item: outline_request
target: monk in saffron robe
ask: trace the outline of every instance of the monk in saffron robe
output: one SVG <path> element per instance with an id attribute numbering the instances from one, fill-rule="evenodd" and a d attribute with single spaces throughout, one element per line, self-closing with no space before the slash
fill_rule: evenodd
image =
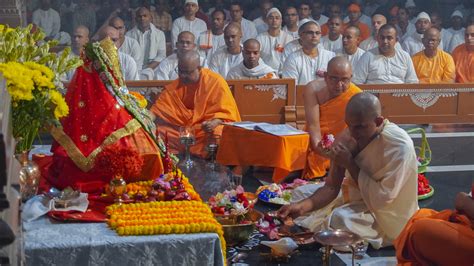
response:
<path id="1" fill-rule="evenodd" d="M 182 145 L 179 141 L 179 128 L 187 126 L 194 129 L 196 144 L 190 147 L 191 153 L 196 155 L 205 156 L 205 146 L 207 142 L 207 137 L 213 134 L 221 135 L 223 122 L 231 122 L 240 121 L 240 115 L 236 103 L 226 82 L 220 75 L 209 70 L 200 67 L 199 62 L 199 54 L 195 51 L 186 51 L 178 55 L 178 72 L 179 78 L 168 85 L 166 87 L 150 110 L 156 117 L 159 134 L 163 136 L 168 135 L 170 149 L 174 152 L 182 150 Z"/>
<path id="2" fill-rule="evenodd" d="M 397 258 L 399 265 L 474 265 L 474 199 L 465 193 L 461 192 L 457 195 L 455 202 L 456 210 L 446 210 L 439 212 L 429 209 L 420 209 L 409 221 L 394 243 Z"/>
<path id="3" fill-rule="evenodd" d="M 474 24 L 466 27 L 465 34 L 465 43 L 461 45 L 454 49 L 453 53 L 452 53 L 456 68 L 456 82 L 461 83 L 474 83 Z"/>
<path id="4" fill-rule="evenodd" d="M 316 232 L 322 229 L 343 230 L 353 232 L 372 245 L 375 249 L 392 245 L 394 240 L 400 233 L 407 222 L 418 209 L 417 192 L 417 163 L 415 150 L 413 142 L 407 133 L 403 129 L 383 118 L 381 114 L 381 106 L 378 98 L 369 93 L 362 92 L 353 96 L 346 106 L 345 120 L 348 126 L 336 139 L 330 149 L 331 166 L 329 174 L 324 183 L 301 186 L 292 191 L 292 203 L 283 207 L 279 210 L 279 216 L 284 219 L 288 216 L 296 219 L 295 223 Z M 308 192 L 306 197 L 299 196 L 307 192 Z"/>
<path id="5" fill-rule="evenodd" d="M 62 126 L 53 128 L 51 133 L 55 140 L 52 147 L 53 157 L 53 162 L 49 169 L 50 173 L 47 179 L 51 185 L 60 189 L 70 186 L 77 188 L 84 192 L 99 192 L 111 180 L 104 175 L 101 169 L 95 169 L 95 159 L 106 146 L 114 144 L 136 151 L 144 158 L 144 164 L 140 177 L 131 180 L 126 177 L 123 178 L 128 181 L 146 180 L 155 178 L 164 172 L 159 149 L 154 136 L 154 123 L 148 115 L 148 111 L 139 107 L 137 98 L 129 93 L 124 84 L 116 48 L 111 39 L 107 38 L 100 42 L 87 45 L 83 55 L 84 65 L 77 69 L 66 94 L 66 100 L 70 109 L 70 114 L 61 122 Z"/>
<path id="6" fill-rule="evenodd" d="M 328 70 L 324 80 L 316 80 L 311 82 L 306 86 L 304 94 L 305 106 L 305 112 L 307 123 L 307 129 L 310 134 L 310 140 L 311 146 L 308 152 L 306 165 L 303 174 L 303 178 L 315 178 L 324 176 L 330 165 L 330 161 L 325 154 L 320 145 L 320 140 L 324 134 L 330 134 L 337 135 L 347 127 L 344 120 L 344 111 L 347 104 L 353 95 L 362 92 L 357 86 L 350 82 L 352 75 L 352 70 L 350 62 L 343 57 L 335 57 L 328 62 Z"/>

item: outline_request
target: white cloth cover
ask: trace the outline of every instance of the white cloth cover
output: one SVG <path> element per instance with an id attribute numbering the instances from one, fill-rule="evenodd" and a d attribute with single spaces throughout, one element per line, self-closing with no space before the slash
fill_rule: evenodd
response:
<path id="1" fill-rule="evenodd" d="M 89 202 L 87 193 L 80 193 L 80 196 L 76 199 L 72 200 L 67 208 L 55 208 L 55 200 L 48 197 L 44 195 L 37 195 L 27 201 L 23 207 L 22 212 L 22 220 L 26 222 L 32 221 L 46 214 L 50 211 L 77 211 L 84 212 L 87 210 Z"/>

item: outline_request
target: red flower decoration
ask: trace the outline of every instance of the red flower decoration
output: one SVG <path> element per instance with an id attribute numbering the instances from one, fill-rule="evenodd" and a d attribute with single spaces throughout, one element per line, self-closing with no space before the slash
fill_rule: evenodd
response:
<path id="1" fill-rule="evenodd" d="M 119 175 L 125 178 L 131 178 L 138 177 L 141 172 L 143 164 L 143 159 L 137 151 L 121 147 L 117 145 L 110 145 L 105 148 L 102 151 L 99 155 L 96 160 L 96 167 L 111 177 L 117 176 Z"/>

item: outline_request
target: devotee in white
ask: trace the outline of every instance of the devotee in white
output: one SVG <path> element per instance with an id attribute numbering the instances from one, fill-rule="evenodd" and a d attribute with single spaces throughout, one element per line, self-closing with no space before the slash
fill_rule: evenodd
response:
<path id="1" fill-rule="evenodd" d="M 355 69 L 360 59 L 365 52 L 365 51 L 359 48 L 358 45 L 360 42 L 360 31 L 358 27 L 354 26 L 349 26 L 344 30 L 342 42 L 343 46 L 342 50 L 336 51 L 336 54 L 346 57 L 351 64 L 353 70 Z"/>
<path id="2" fill-rule="evenodd" d="M 254 23 L 253 22 L 248 20 L 243 17 L 243 11 L 242 4 L 238 2 L 233 2 L 231 5 L 230 9 L 231 19 L 233 22 L 237 23 L 241 26 L 242 36 L 242 41 L 246 41 L 247 39 L 254 38 L 257 36 L 257 31 Z"/>
<path id="3" fill-rule="evenodd" d="M 451 54 L 457 46 L 464 43 L 464 37 L 465 29 L 466 28 L 462 27 L 463 23 L 463 15 L 461 11 L 457 10 L 455 10 L 451 16 L 451 25 L 453 26 L 448 29 L 452 36 L 451 41 L 450 41 L 448 50 Z"/>
<path id="4" fill-rule="evenodd" d="M 81 25 L 74 29 L 72 37 L 71 48 L 72 53 L 69 54 L 69 57 L 80 57 L 82 51 L 83 51 L 84 47 L 89 41 L 89 35 L 90 33 L 88 28 L 84 26 Z M 73 70 L 68 71 L 62 79 L 66 82 L 70 82 L 72 79 L 75 72 L 75 69 L 71 69 Z"/>
<path id="5" fill-rule="evenodd" d="M 196 17 L 196 13 L 198 12 L 199 8 L 197 0 L 186 0 L 184 8 L 184 16 L 178 18 L 174 20 L 172 27 L 171 34 L 171 42 L 174 49 L 177 41 L 177 37 L 180 32 L 184 31 L 188 31 L 192 32 L 195 36 L 199 36 L 203 32 L 207 32 L 207 25 L 203 20 Z"/>
<path id="6" fill-rule="evenodd" d="M 174 53 L 169 56 L 162 61 L 155 70 L 154 79 L 159 80 L 174 80 L 178 78 L 178 55 L 186 51 L 193 50 L 196 48 L 195 39 L 194 35 L 188 31 L 182 31 L 178 36 L 176 47 L 176 53 Z M 204 63 L 204 58 L 200 56 L 200 63 L 202 67 Z"/>
<path id="7" fill-rule="evenodd" d="M 324 49 L 334 52 L 339 51 L 342 49 L 342 34 L 341 34 L 343 26 L 341 17 L 335 16 L 329 19 L 327 23 L 328 27 L 328 33 L 327 35 L 322 37 L 321 40 L 321 44 Z"/>
<path id="8" fill-rule="evenodd" d="M 260 58 L 260 45 L 258 41 L 254 39 L 250 39 L 245 41 L 243 45 L 243 61 L 239 64 L 230 70 L 227 75 L 227 79 L 274 79 L 278 78 L 275 70 L 269 66 L 264 63 Z"/>
<path id="9" fill-rule="evenodd" d="M 226 46 L 220 48 L 214 52 L 208 63 L 208 67 L 213 71 L 220 74 L 222 77 L 226 77 L 230 69 L 239 64 L 243 60 L 242 53 L 241 41 L 242 35 L 239 24 L 233 22 L 226 26 L 224 33 L 224 37 Z"/>
<path id="10" fill-rule="evenodd" d="M 298 20 L 299 20 L 297 11 L 295 7 L 291 6 L 290 6 L 286 8 L 284 16 L 285 26 L 283 27 L 283 31 L 284 31 L 289 35 L 291 36 L 293 40 L 299 38 L 298 31 Z"/>
<path id="11" fill-rule="evenodd" d="M 281 30 L 282 18 L 280 11 L 276 8 L 271 8 L 267 13 L 266 19 L 269 27 L 267 31 L 258 35 L 256 39 L 260 44 L 261 53 L 261 57 L 265 63 L 275 70 L 279 70 L 282 63 L 282 55 L 284 51 L 286 44 L 290 42 L 292 38 L 285 32 Z"/>
<path id="12" fill-rule="evenodd" d="M 295 78 L 297 85 L 304 85 L 313 80 L 323 78 L 326 71 L 329 60 L 335 56 L 335 53 L 331 52 L 319 47 L 318 46 L 321 35 L 320 27 L 316 22 L 311 21 L 302 25 L 299 30 L 302 48 L 291 54 L 286 59 L 282 68 L 282 76 L 285 78 Z"/>
<path id="13" fill-rule="evenodd" d="M 71 44 L 71 38 L 69 34 L 65 32 L 60 32 L 61 22 L 60 17 L 58 12 L 51 8 L 50 0 L 41 0 L 40 8 L 34 11 L 32 15 L 32 23 L 43 30 L 45 34 L 45 39 L 47 40 L 54 39 L 58 40 L 60 45 L 67 45 Z"/>
<path id="14" fill-rule="evenodd" d="M 134 59 L 137 65 L 138 70 L 141 70 L 143 60 L 143 56 L 142 51 L 138 42 L 134 39 L 125 35 L 126 30 L 125 25 L 122 19 L 118 17 L 114 17 L 109 20 L 109 25 L 115 28 L 119 33 L 119 39 L 116 43 L 119 52 L 129 55 Z"/>
<path id="15" fill-rule="evenodd" d="M 368 51 L 361 57 L 354 72 L 353 82 L 356 84 L 373 84 L 396 83 L 418 83 L 418 79 L 411 58 L 409 54 L 401 49 L 396 49 L 395 46 L 397 39 L 397 32 L 395 27 L 390 24 L 385 24 L 379 29 L 378 39 L 379 45 L 378 47 Z"/>
<path id="16" fill-rule="evenodd" d="M 149 10 L 143 7 L 138 9 L 136 13 L 136 17 L 137 25 L 132 29 L 126 33 L 126 37 L 127 36 L 136 40 L 140 46 L 141 53 L 143 56 L 143 62 L 141 62 L 142 69 L 148 68 L 155 69 L 158 65 L 166 56 L 166 42 L 164 33 L 160 30 L 155 27 L 151 22 L 151 16 Z"/>
<path id="17" fill-rule="evenodd" d="M 118 53 L 122 75 L 125 80 L 138 80 L 139 78 L 138 73 L 138 69 L 135 60 L 130 56 L 126 54 L 119 51 Z M 99 35 L 100 41 L 106 38 L 110 38 L 114 43 L 116 47 L 119 41 L 119 31 L 114 28 L 115 27 L 109 26 L 104 27 L 100 30 Z"/>
<path id="18" fill-rule="evenodd" d="M 322 2 L 318 0 L 317 0 L 313 2 L 311 6 L 311 19 L 316 22 L 320 25 L 326 24 L 329 18 L 323 14 L 322 15 L 323 7 Z"/>
<path id="19" fill-rule="evenodd" d="M 417 161 L 413 142 L 408 134 L 401 128 L 385 119 L 381 115 L 381 107 L 377 98 L 369 93 L 362 92 L 353 96 L 348 103 L 346 109 L 346 120 L 348 127 L 336 140 L 330 149 L 331 167 L 330 173 L 323 184 L 308 185 L 297 188 L 292 194 L 292 203 L 283 207 L 277 213 L 283 220 L 287 217 L 297 218 L 294 222 L 315 232 L 326 229 L 334 230 L 338 229 L 353 232 L 372 245 L 376 249 L 391 245 L 413 214 L 418 210 L 417 190 Z M 368 126 L 360 127 L 361 122 Z"/>
<path id="20" fill-rule="evenodd" d="M 226 17 L 224 12 L 221 10 L 214 10 L 211 14 L 211 28 L 207 31 L 200 34 L 198 38 L 198 51 L 201 57 L 205 58 L 205 66 L 207 63 L 210 59 L 213 53 L 219 48 L 225 46 L 224 35 L 224 29 Z"/>
<path id="21" fill-rule="evenodd" d="M 259 5 L 260 11 L 262 15 L 259 17 L 253 20 L 253 22 L 256 28 L 257 32 L 257 34 L 260 34 L 267 31 L 268 30 L 268 26 L 266 22 L 267 13 L 272 7 L 273 9 L 273 4 L 271 1 L 267 0 L 260 0 Z"/>
<path id="22" fill-rule="evenodd" d="M 398 24 L 396 25 L 398 34 L 399 42 L 403 42 L 407 37 L 416 32 L 416 29 L 414 24 L 409 21 L 409 14 L 407 9 L 402 7 L 398 9 Z"/>
<path id="23" fill-rule="evenodd" d="M 378 43 L 376 37 L 381 26 L 385 25 L 387 22 L 386 17 L 380 14 L 374 14 L 372 17 L 372 22 L 371 24 L 373 29 L 372 34 L 371 36 L 362 42 L 359 46 L 362 49 L 366 51 L 370 50 L 374 48 L 378 47 Z"/>
<path id="24" fill-rule="evenodd" d="M 290 54 L 291 54 L 302 48 L 301 44 L 301 40 L 298 38 L 288 43 L 284 48 L 284 49 L 281 60 L 282 64 L 281 65 L 282 67 L 284 63 Z"/>
<path id="25" fill-rule="evenodd" d="M 449 47 L 452 37 L 452 33 L 442 27 L 442 19 L 439 13 L 433 11 L 430 15 L 431 22 L 431 26 L 438 29 L 440 32 L 441 36 L 441 40 L 442 46 L 444 51 L 449 52 Z"/>
<path id="26" fill-rule="evenodd" d="M 407 37 L 402 43 L 402 48 L 412 56 L 417 53 L 423 50 L 424 48 L 422 41 L 423 35 L 425 31 L 431 27 L 431 20 L 428 14 L 424 12 L 420 12 L 417 17 L 416 23 L 415 24 L 416 32 Z M 438 48 L 443 49 L 441 42 Z"/>

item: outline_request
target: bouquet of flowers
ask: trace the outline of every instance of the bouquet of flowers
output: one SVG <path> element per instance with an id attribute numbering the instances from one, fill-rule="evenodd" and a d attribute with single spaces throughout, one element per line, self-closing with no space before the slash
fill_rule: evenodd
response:
<path id="1" fill-rule="evenodd" d="M 253 207 L 249 202 L 249 201 L 244 194 L 244 190 L 242 186 L 238 186 L 235 190 L 226 190 L 222 193 L 218 193 L 210 198 L 208 203 L 211 208 L 212 212 L 219 215 L 243 215 L 248 212 L 249 208 Z"/>
<path id="2" fill-rule="evenodd" d="M 60 79 L 61 75 L 80 64 L 80 59 L 69 59 L 69 49 L 64 51 L 61 56 L 49 52 L 50 48 L 58 43 L 54 41 L 44 42 L 44 32 L 38 31 L 31 33 L 31 25 L 25 28 L 10 28 L 0 24 L 0 71 L 6 81 L 7 90 L 12 99 L 12 114 L 13 136 L 17 141 L 16 152 L 20 153 L 30 150 L 34 141 L 40 130 L 59 123 L 59 119 L 68 115 L 69 109 L 63 97 L 58 89 L 63 88 Z"/>

